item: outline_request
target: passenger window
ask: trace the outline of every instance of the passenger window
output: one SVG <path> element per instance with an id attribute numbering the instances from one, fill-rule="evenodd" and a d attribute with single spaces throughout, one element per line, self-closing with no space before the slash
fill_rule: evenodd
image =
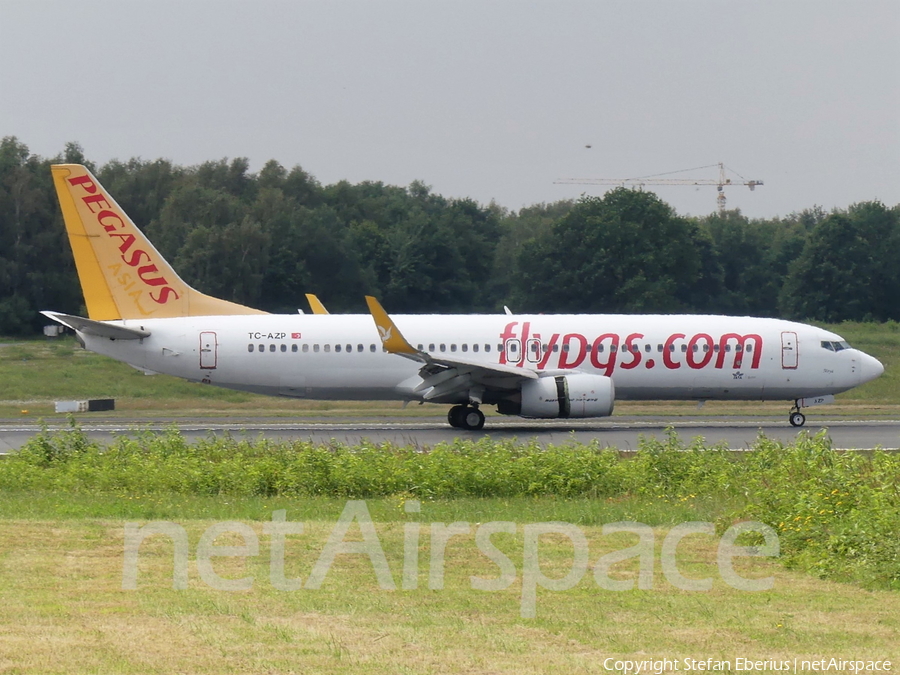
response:
<path id="1" fill-rule="evenodd" d="M 563 353 L 564 352 L 568 353 L 570 349 L 570 345 L 567 343 L 562 346 Z"/>
<path id="2" fill-rule="evenodd" d="M 731 352 L 731 346 L 730 344 L 726 344 L 725 347 L 725 351 L 727 352 Z"/>
<path id="3" fill-rule="evenodd" d="M 681 351 L 684 352 L 682 353 L 687 352 L 687 346 L 686 344 L 682 344 L 681 347 Z"/>
<path id="4" fill-rule="evenodd" d="M 559 346 L 558 344 L 554 344 L 553 347 L 553 352 L 558 352 L 559 350 Z"/>
<path id="5" fill-rule="evenodd" d="M 628 347 L 626 344 L 622 344 L 621 346 L 621 350 L 622 352 L 626 352 L 628 351 Z"/>
<path id="6" fill-rule="evenodd" d="M 253 352 L 254 350 L 254 346 L 253 344 L 249 344 L 248 347 L 248 352 Z"/>
<path id="7" fill-rule="evenodd" d="M 280 349 L 280 351 L 284 353 L 285 352 L 287 351 L 287 347 L 285 344 L 281 344 Z"/>
<path id="8" fill-rule="evenodd" d="M 486 352 L 490 352 L 491 350 L 491 345 L 489 344 L 485 344 L 484 347 L 484 351 Z"/>
<path id="9" fill-rule="evenodd" d="M 324 352 L 329 353 L 330 351 L 330 345 L 328 344 L 326 344 L 323 346 Z"/>
<path id="10" fill-rule="evenodd" d="M 450 349 L 451 352 L 456 352 L 457 348 L 457 345 L 455 344 L 451 344 Z"/>
<path id="11" fill-rule="evenodd" d="M 370 349 L 369 347 L 370 352 L 375 353 L 376 351 L 376 345 L 374 344 L 370 344 Z"/>
<path id="12" fill-rule="evenodd" d="M 599 353 L 603 353 L 605 348 L 603 344 L 602 343 L 597 346 L 597 352 Z"/>
<path id="13" fill-rule="evenodd" d="M 657 347 L 657 352 L 659 353 L 663 352 L 663 346 L 662 344 L 658 344 Z"/>
<path id="14" fill-rule="evenodd" d="M 440 351 L 442 352 L 446 352 L 446 345 L 444 344 L 440 344 Z"/>
<path id="15" fill-rule="evenodd" d="M 714 353 L 715 352 L 719 352 L 720 350 L 720 345 L 716 344 L 715 344 L 713 348 Z"/>
<path id="16" fill-rule="evenodd" d="M 291 351 L 294 353 L 298 352 L 298 345 L 294 344 L 293 344 L 291 348 Z"/>
<path id="17" fill-rule="evenodd" d="M 345 347 L 346 352 L 348 353 L 352 353 L 352 346 L 351 344 L 347 344 Z"/>
<path id="18" fill-rule="evenodd" d="M 649 343 L 645 345 L 645 352 L 648 352 L 648 354 L 651 350 L 651 346 Z"/>
<path id="19" fill-rule="evenodd" d="M 422 350 L 423 352 L 423 346 L 422 344 L 418 344 L 417 346 L 417 350 L 421 352 Z"/>
<path id="20" fill-rule="evenodd" d="M 336 353 L 340 353 L 341 351 L 341 346 L 342 345 L 339 344 L 335 345 L 335 351 Z"/>
<path id="21" fill-rule="evenodd" d="M 259 344 L 258 346 L 258 350 L 259 352 L 263 352 L 265 351 L 265 347 L 263 344 Z"/>
<path id="22" fill-rule="evenodd" d="M 479 350 L 479 346 L 476 342 L 476 344 L 473 344 L 472 348 L 473 352 L 476 352 L 476 354 Z"/>
<path id="23" fill-rule="evenodd" d="M 675 350 L 675 345 L 673 344 L 669 344 L 669 350 L 670 352 L 674 352 Z"/>
<path id="24" fill-rule="evenodd" d="M 631 352 L 635 353 L 639 352 L 639 346 L 636 344 L 632 344 Z"/>
<path id="25" fill-rule="evenodd" d="M 269 350 L 270 352 L 274 352 L 276 351 L 276 347 L 274 344 L 270 344 L 269 346 Z"/>
<path id="26" fill-rule="evenodd" d="M 428 347 L 428 351 L 430 352 L 434 352 L 435 350 L 435 345 L 432 343 L 430 343 Z"/>
<path id="27" fill-rule="evenodd" d="M 357 352 L 362 352 L 364 351 L 364 347 L 362 344 L 358 344 L 357 347 Z"/>
<path id="28" fill-rule="evenodd" d="M 317 344 L 316 343 L 313 347 L 313 351 L 317 354 L 320 350 L 320 346 Z"/>
<path id="29" fill-rule="evenodd" d="M 746 347 L 746 352 L 750 353 L 751 352 L 753 351 L 753 346 L 748 344 Z"/>
<path id="30" fill-rule="evenodd" d="M 461 347 L 462 352 L 468 352 L 468 345 L 465 343 L 463 343 Z"/>
<path id="31" fill-rule="evenodd" d="M 303 344 L 302 346 L 302 350 L 304 353 L 308 353 L 309 349 L 309 345 L 307 344 Z"/>
<path id="32" fill-rule="evenodd" d="M 694 352 L 698 352 L 699 350 L 697 343 L 692 346 L 692 351 Z"/>

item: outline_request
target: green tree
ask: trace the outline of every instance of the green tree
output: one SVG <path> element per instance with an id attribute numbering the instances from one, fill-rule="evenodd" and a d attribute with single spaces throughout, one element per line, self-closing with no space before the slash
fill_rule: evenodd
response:
<path id="1" fill-rule="evenodd" d="M 845 212 L 834 211 L 813 228 L 800 255 L 790 269 L 781 294 L 782 309 L 789 316 L 799 319 L 815 319 L 831 322 L 846 320 L 900 320 L 900 270 L 896 264 L 897 254 L 900 249 L 900 208 L 888 209 L 878 201 L 855 204 Z"/>
<path id="2" fill-rule="evenodd" d="M 715 295 L 718 290 L 715 269 L 709 270 L 703 259 L 713 249 L 710 240 L 695 222 L 679 216 L 652 193 L 618 188 L 602 197 L 585 197 L 546 234 L 527 243 L 519 256 L 516 276 L 517 306 L 523 310 L 571 312 L 669 312 L 690 309 L 692 299 L 699 295 Z"/>

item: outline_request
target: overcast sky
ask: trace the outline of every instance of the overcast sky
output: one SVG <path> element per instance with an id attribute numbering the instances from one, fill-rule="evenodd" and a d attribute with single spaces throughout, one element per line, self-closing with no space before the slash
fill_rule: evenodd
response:
<path id="1" fill-rule="evenodd" d="M 417 178 L 447 197 L 469 197 L 515 209 L 537 202 L 602 193 L 603 188 L 553 184 L 557 178 L 642 176 L 723 162 L 744 177 L 766 182 L 753 193 L 744 187 L 727 188 L 728 204 L 751 216 L 772 217 L 819 205 L 829 209 L 876 198 L 892 206 L 900 201 L 900 1 L 761 1 L 667 0 L 512 2 L 257 1 L 249 2 L 0 0 L 0 136 L 13 135 L 42 157 L 59 154 L 67 141 L 78 141 L 91 161 L 167 158 L 183 166 L 226 157 L 248 157 L 254 172 L 271 158 L 288 167 L 299 164 L 322 182 L 375 180 L 404 186 Z M 715 210 L 715 187 L 667 187 L 653 189 L 682 214 L 704 214 Z M 715 179 L 715 168 L 683 175 Z"/>

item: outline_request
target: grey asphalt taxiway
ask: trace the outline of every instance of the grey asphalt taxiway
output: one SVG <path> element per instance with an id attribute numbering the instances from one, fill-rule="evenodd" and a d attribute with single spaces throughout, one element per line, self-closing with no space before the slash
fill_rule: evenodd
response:
<path id="1" fill-rule="evenodd" d="M 571 443 L 596 443 L 601 447 L 613 447 L 625 451 L 636 451 L 642 438 L 664 438 L 672 427 L 685 442 L 700 437 L 707 444 L 723 444 L 733 450 L 748 450 L 761 433 L 771 439 L 788 442 L 803 434 L 816 434 L 823 431 L 830 437 L 835 448 L 852 449 L 897 449 L 900 445 L 900 420 L 809 420 L 803 429 L 791 427 L 786 420 L 743 417 L 679 417 L 675 418 L 623 416 L 594 420 L 524 420 L 516 418 L 489 417 L 483 431 L 467 432 L 451 429 L 443 417 L 321 418 L 256 418 L 124 419 L 90 417 L 77 419 L 81 427 L 92 439 L 107 443 L 119 436 L 145 432 L 161 433 L 176 426 L 188 440 L 227 435 L 242 439 L 301 440 L 322 443 L 358 444 L 363 441 L 415 446 L 423 449 L 459 438 L 478 439 L 485 437 L 500 440 L 516 439 L 521 442 L 536 442 L 544 446 Z M 21 420 L 0 420 L 0 453 L 14 452 L 41 430 L 37 422 Z M 50 430 L 67 428 L 65 420 L 47 421 Z"/>

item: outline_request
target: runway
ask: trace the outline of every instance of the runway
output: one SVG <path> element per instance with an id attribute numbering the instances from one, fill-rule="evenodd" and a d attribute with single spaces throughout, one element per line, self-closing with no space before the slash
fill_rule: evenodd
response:
<path id="1" fill-rule="evenodd" d="M 364 441 L 414 446 L 424 449 L 459 439 L 490 439 L 537 443 L 544 446 L 577 443 L 596 443 L 601 447 L 613 447 L 625 451 L 637 451 L 641 437 L 663 439 L 671 426 L 686 443 L 699 436 L 707 444 L 723 444 L 734 450 L 747 450 L 761 433 L 771 439 L 789 442 L 806 433 L 817 434 L 824 429 L 836 448 L 848 449 L 899 448 L 900 444 L 900 420 L 833 420 L 809 421 L 803 429 L 795 429 L 784 420 L 738 417 L 691 417 L 667 418 L 622 416 L 597 420 L 524 420 L 516 418 L 489 417 L 484 429 L 478 432 L 463 432 L 450 428 L 443 417 L 397 417 L 370 419 L 325 417 L 288 420 L 277 418 L 120 419 L 86 418 L 78 422 L 90 438 L 107 443 L 122 435 L 132 435 L 139 431 L 161 433 L 175 425 L 190 442 L 206 437 L 227 435 L 248 440 L 263 438 L 278 441 L 296 440 L 354 445 Z M 39 424 L 14 420 L 0 420 L 0 453 L 14 452 L 40 431 Z M 67 429 L 66 422 L 49 423 L 50 430 Z"/>

